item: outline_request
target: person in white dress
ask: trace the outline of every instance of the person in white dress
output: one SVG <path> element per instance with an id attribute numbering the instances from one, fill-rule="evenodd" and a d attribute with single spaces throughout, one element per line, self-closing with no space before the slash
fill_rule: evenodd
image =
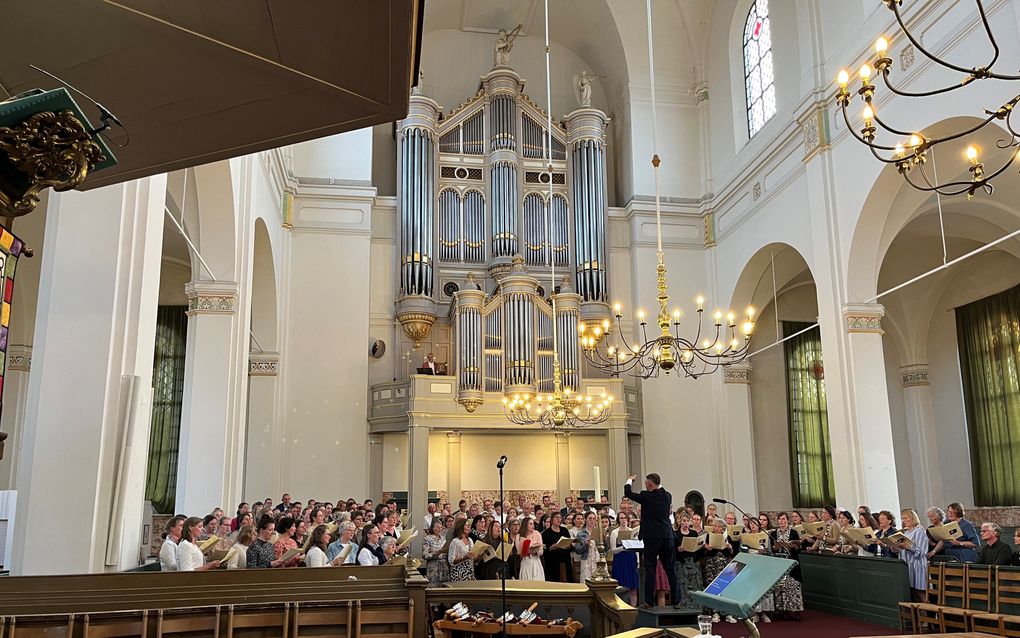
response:
<path id="1" fill-rule="evenodd" d="M 170 519 L 165 526 L 164 539 L 159 555 L 161 571 L 178 571 L 177 554 L 177 546 L 181 538 L 186 517 L 178 515 Z"/>
<path id="2" fill-rule="evenodd" d="M 535 519 L 527 516 L 523 521 L 520 533 L 515 542 L 518 554 L 522 556 L 520 570 L 520 581 L 545 581 L 545 575 L 542 558 L 544 550 L 541 534 L 535 528 Z M 525 556 L 523 549 L 524 541 L 530 541 L 530 548 Z"/>
<path id="3" fill-rule="evenodd" d="M 326 552 L 331 539 L 327 526 L 322 524 L 316 526 L 312 532 L 310 547 L 305 558 L 305 563 L 307 567 L 329 567 L 334 566 L 334 563 L 328 559 Z"/>
<path id="4" fill-rule="evenodd" d="M 255 528 L 251 525 L 242 525 L 236 533 L 236 541 L 233 554 L 227 561 L 227 569 L 247 569 L 247 551 L 255 538 Z"/>
<path id="5" fill-rule="evenodd" d="M 203 571 L 219 568 L 221 561 L 217 560 L 206 563 L 202 553 L 196 544 L 197 539 L 204 529 L 202 519 L 195 517 L 191 517 L 185 520 L 183 534 L 181 540 L 177 546 L 177 557 L 178 571 Z"/>

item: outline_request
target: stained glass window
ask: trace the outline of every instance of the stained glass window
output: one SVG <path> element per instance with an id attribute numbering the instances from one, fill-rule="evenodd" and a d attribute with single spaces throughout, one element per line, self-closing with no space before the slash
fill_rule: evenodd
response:
<path id="1" fill-rule="evenodd" d="M 749 137 L 753 137 L 775 113 L 776 106 L 770 24 L 768 14 L 768 0 L 754 0 L 745 23 L 743 41 L 743 56 L 745 76 L 745 89 Z"/>

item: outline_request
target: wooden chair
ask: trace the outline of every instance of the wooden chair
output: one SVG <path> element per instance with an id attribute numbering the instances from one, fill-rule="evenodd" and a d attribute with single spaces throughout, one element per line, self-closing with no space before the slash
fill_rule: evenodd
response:
<path id="1" fill-rule="evenodd" d="M 334 603 L 294 603 L 292 617 L 292 626 L 291 630 L 293 638 L 336 638 L 340 636 L 351 638 L 354 624 L 354 602 L 349 600 L 345 605 L 339 601 Z M 346 633 L 337 633 L 341 627 Z"/>
<path id="2" fill-rule="evenodd" d="M 922 603 L 900 603 L 901 606 L 910 605 L 913 611 L 914 633 L 924 633 L 925 629 L 937 628 L 939 632 L 943 632 L 940 608 L 942 604 L 944 587 L 943 588 L 944 563 L 929 564 L 928 571 L 928 583 L 926 601 Z"/>
<path id="3" fill-rule="evenodd" d="M 994 627 L 994 632 L 1001 636 L 1020 636 L 1020 617 L 1002 613 L 1007 608 L 1011 609 L 1020 604 L 1020 571 L 1014 570 L 1005 570 L 996 566 L 995 571 L 995 608 L 993 613 L 976 613 L 971 616 L 972 626 L 982 626 L 987 633 L 993 633 L 988 627 Z"/>
<path id="4" fill-rule="evenodd" d="M 966 609 L 963 616 L 966 626 L 960 631 L 973 631 L 973 617 L 977 614 L 986 614 L 992 611 L 993 604 L 992 593 L 993 574 L 991 566 L 984 565 L 968 564 L 966 571 Z"/>
<path id="5" fill-rule="evenodd" d="M 75 614 L 63 614 L 57 615 L 8 617 L 6 638 L 51 638 L 63 634 L 68 638 L 73 638 L 76 629 L 77 619 Z"/>
<path id="6" fill-rule="evenodd" d="M 942 584 L 942 600 L 938 607 L 938 612 L 940 631 L 944 632 L 957 631 L 966 631 L 969 624 L 966 613 L 967 605 L 967 565 L 963 563 L 944 563 L 943 567 Z"/>
<path id="7" fill-rule="evenodd" d="M 94 615 L 85 614 L 83 618 L 82 638 L 122 638 L 130 636 L 148 636 L 149 610 L 124 614 Z"/>
<path id="8" fill-rule="evenodd" d="M 281 638 L 287 638 L 289 629 L 291 603 L 279 603 L 268 605 L 261 605 L 241 606 L 229 605 L 227 615 L 227 638 L 233 638 L 233 633 L 235 629 L 257 628 L 262 629 L 279 629 Z"/>
<path id="9" fill-rule="evenodd" d="M 156 632 L 156 638 L 201 632 L 205 635 L 211 634 L 214 638 L 218 638 L 220 627 L 220 606 L 183 610 L 159 610 L 157 619 Z"/>

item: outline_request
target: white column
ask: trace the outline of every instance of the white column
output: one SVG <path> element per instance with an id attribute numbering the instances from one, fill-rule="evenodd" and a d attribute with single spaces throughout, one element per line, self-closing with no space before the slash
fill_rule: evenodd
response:
<path id="1" fill-rule="evenodd" d="M 758 502 L 754 448 L 754 438 L 751 413 L 750 385 L 751 381 L 751 366 L 746 362 L 727 367 L 723 372 L 723 396 L 724 422 L 727 434 L 730 471 L 728 479 L 731 485 L 726 486 L 730 495 L 724 496 L 748 512 L 758 511 Z M 717 495 L 705 495 L 708 500 Z"/>
<path id="2" fill-rule="evenodd" d="M 458 502 L 462 497 L 462 457 L 461 432 L 448 432 L 447 437 L 447 499 L 455 508 Z"/>
<path id="3" fill-rule="evenodd" d="M 243 499 L 251 501 L 289 489 L 275 482 L 272 470 L 278 440 L 277 411 L 278 378 L 280 366 L 280 358 L 278 352 L 249 352 L 248 400 L 244 471 Z M 228 502 L 224 508 L 227 512 L 233 504 Z"/>
<path id="4" fill-rule="evenodd" d="M 570 472 L 569 435 L 564 433 L 555 433 L 556 466 L 557 476 L 556 487 L 560 504 L 565 506 L 565 499 L 570 493 Z"/>
<path id="5" fill-rule="evenodd" d="M 28 386 L 32 352 L 31 346 L 11 345 L 7 351 L 7 359 L 6 372 L 4 380 L 2 422 L 0 422 L 0 431 L 8 434 L 3 457 L 0 461 L 0 490 L 17 489 L 16 481 L 23 437 L 24 418 L 27 405 Z"/>
<path id="6" fill-rule="evenodd" d="M 608 479 L 602 479 L 608 489 L 610 503 L 619 503 L 623 495 L 623 486 L 628 477 L 628 465 L 629 447 L 626 420 L 621 420 L 613 423 L 606 433 L 607 443 L 607 453 L 609 465 L 608 472 Z"/>
<path id="7" fill-rule="evenodd" d="M 429 428 L 421 425 L 411 424 L 408 431 L 408 509 L 410 513 L 411 526 L 416 525 L 423 520 L 426 513 L 428 500 Z M 420 533 L 419 538 L 412 542 L 415 550 L 420 550 L 424 533 Z"/>
<path id="8" fill-rule="evenodd" d="M 138 564 L 147 449 L 166 180 L 165 174 L 86 192 L 50 193 L 48 204 L 37 311 L 22 444 L 19 452 L 17 517 L 12 556 L 14 574 L 78 573 L 125 569 Z M 55 524 L 55 498 L 59 498 L 59 519 L 73 524 Z"/>
<path id="9" fill-rule="evenodd" d="M 845 387 L 847 391 L 851 418 L 842 424 L 850 431 L 838 433 L 832 431 L 835 421 L 829 420 L 835 485 L 840 505 L 851 509 L 863 504 L 871 507 L 874 512 L 883 509 L 899 512 L 899 496 L 882 340 L 881 318 L 885 315 L 882 304 L 847 304 L 842 307 L 847 347 Z M 847 454 L 839 447 L 843 440 L 856 448 L 857 455 Z M 839 461 L 856 456 L 857 460 L 853 468 Z"/>
<path id="10" fill-rule="evenodd" d="M 906 424 L 911 455 L 916 506 L 920 508 L 945 503 L 942 487 L 934 429 L 933 405 L 929 380 L 929 368 L 927 364 L 916 364 L 900 367 L 906 418 Z"/>
<path id="11" fill-rule="evenodd" d="M 240 499 L 240 460 L 243 450 L 243 440 L 236 437 L 238 430 L 233 407 L 236 394 L 236 381 L 242 373 L 238 368 L 236 355 L 238 286 L 236 282 L 199 280 L 190 282 L 185 286 L 189 301 L 186 369 L 180 435 L 177 489 L 175 510 L 186 515 L 203 516 L 219 506 L 228 512 Z"/>
<path id="12" fill-rule="evenodd" d="M 374 502 L 378 502 L 382 499 L 383 489 L 383 464 L 384 450 L 383 446 L 384 440 L 382 434 L 369 434 L 368 439 L 369 448 L 368 467 L 369 474 L 368 481 L 368 493 L 365 498 L 371 498 Z"/>

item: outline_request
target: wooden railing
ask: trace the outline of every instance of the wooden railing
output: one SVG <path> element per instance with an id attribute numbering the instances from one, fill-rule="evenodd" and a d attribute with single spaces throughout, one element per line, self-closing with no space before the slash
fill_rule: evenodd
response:
<path id="1" fill-rule="evenodd" d="M 323 634 L 315 629 L 330 626 L 329 635 L 358 638 L 364 634 L 376 638 L 425 638 L 424 591 L 427 581 L 416 573 L 408 575 L 403 567 L 344 567 L 331 569 L 241 570 L 180 573 L 130 573 L 54 576 L 11 577 L 0 579 L 0 637 L 65 636 L 69 638 L 97 638 L 123 636 L 171 636 L 183 634 L 232 637 L 235 631 L 247 637 Z"/>

